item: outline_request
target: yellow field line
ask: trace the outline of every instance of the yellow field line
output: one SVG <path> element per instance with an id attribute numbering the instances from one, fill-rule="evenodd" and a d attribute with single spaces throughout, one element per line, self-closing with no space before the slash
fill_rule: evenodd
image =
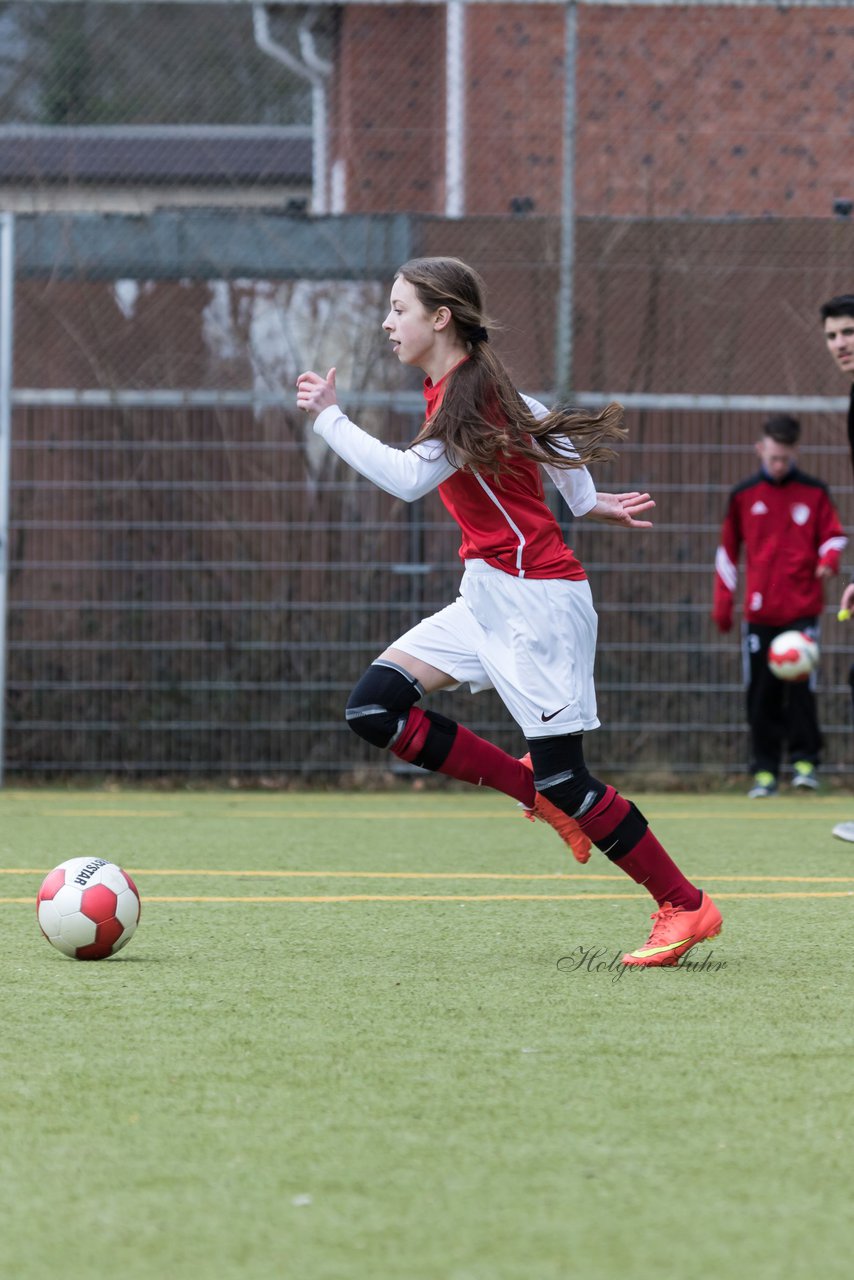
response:
<path id="1" fill-rule="evenodd" d="M 838 818 L 851 817 L 854 803 L 839 800 L 827 801 L 812 799 L 804 803 L 801 813 L 790 810 L 770 813 L 766 810 L 734 813 L 717 810 L 705 811 L 690 809 L 658 811 L 648 807 L 644 812 L 650 821 L 659 822 L 674 819 L 712 820 L 718 822 L 815 822 L 817 804 L 823 804 L 820 814 L 824 821 L 831 822 Z M 209 811 L 201 817 L 240 820 L 254 818 L 281 821 L 352 821 L 362 819 L 400 821 L 401 815 L 387 810 L 325 809 L 295 811 L 286 809 L 231 812 L 218 810 L 212 804 Z M 199 811 L 118 809 L 50 809 L 20 811 L 16 817 L 61 817 L 161 819 L 199 818 Z M 449 821 L 518 820 L 518 813 L 511 808 L 507 810 L 462 812 L 437 809 L 405 813 L 402 818 L 408 822 L 442 819 Z M 839 804 L 838 812 L 830 808 L 831 804 Z"/>
<path id="2" fill-rule="evenodd" d="M 277 870 L 227 871 L 205 870 L 129 870 L 132 875 L 192 876 L 247 878 L 276 878 L 426 880 L 462 880 L 541 881 L 594 881 L 623 882 L 625 878 L 622 873 L 540 873 L 418 872 Z M 706 876 L 698 875 L 697 880 L 721 883 L 739 883 L 854 884 L 854 876 L 820 877 L 741 875 Z"/>
<path id="3" fill-rule="evenodd" d="M 624 882 L 623 874 L 586 872 L 570 873 L 449 872 L 413 871 L 354 871 L 271 869 L 224 870 L 208 869 L 144 869 L 128 867 L 128 872 L 133 876 L 251 878 L 288 879 L 293 878 L 324 879 L 439 880 L 469 880 L 587 882 L 591 881 Z M 827 876 L 709 875 L 697 874 L 694 878 L 703 883 L 737 883 L 854 884 L 854 876 Z M 49 869 L 16 868 L 0 868 L 0 875 L 45 876 Z"/>
<path id="4" fill-rule="evenodd" d="M 643 900 L 638 893 L 587 893 L 583 894 L 541 894 L 425 895 L 389 894 L 324 895 L 168 896 L 144 895 L 144 902 L 169 904 L 184 903 L 204 904 L 208 903 L 231 904 L 242 903 L 263 904 L 298 903 L 415 902 L 538 902 Z M 797 899 L 854 897 L 854 891 L 830 891 L 808 892 L 781 891 L 777 892 L 744 893 L 730 892 L 716 893 L 715 900 L 734 899 Z M 0 905 L 7 904 L 33 905 L 33 898 L 0 897 Z"/>

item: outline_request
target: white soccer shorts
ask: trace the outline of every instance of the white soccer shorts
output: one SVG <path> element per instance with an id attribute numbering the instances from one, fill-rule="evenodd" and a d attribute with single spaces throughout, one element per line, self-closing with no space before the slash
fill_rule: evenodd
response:
<path id="1" fill-rule="evenodd" d="M 446 673 L 458 685 L 468 682 L 472 693 L 495 689 L 526 738 L 549 737 L 594 729 L 599 726 L 593 674 L 598 621 L 587 580 L 516 578 L 479 560 L 467 561 L 457 601 L 417 624 L 393 643 L 394 647 Z"/>

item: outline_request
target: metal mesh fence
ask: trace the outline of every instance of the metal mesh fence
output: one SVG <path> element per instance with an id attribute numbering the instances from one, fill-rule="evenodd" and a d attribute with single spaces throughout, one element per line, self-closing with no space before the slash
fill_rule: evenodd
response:
<path id="1" fill-rule="evenodd" d="M 311 475 L 300 423 L 276 413 L 226 410 L 31 410 L 16 413 L 7 736 L 8 768 L 22 773 L 335 775 L 377 764 L 342 724 L 347 693 L 370 659 L 413 622 L 453 598 L 459 577 L 455 534 L 435 497 L 411 507 L 388 498 L 330 458 Z M 715 636 L 709 618 L 711 567 L 727 488 L 752 468 L 751 441 L 760 419 L 744 413 L 711 423 L 708 413 L 628 414 L 633 440 L 603 485 L 636 481 L 655 492 L 659 506 L 655 532 L 640 536 L 580 522 L 565 530 L 590 574 L 602 621 L 597 674 L 603 728 L 590 738 L 590 756 L 604 766 L 666 775 L 739 770 L 744 765 L 745 739 L 738 641 Z M 823 649 L 822 698 L 831 767 L 842 770 L 848 760 L 847 647 L 837 625 L 828 619 Z M 520 749 L 519 737 L 494 696 L 439 695 L 434 703 L 510 749 Z M 844 460 L 834 444 L 804 450 L 804 466 L 831 478 Z M 412 437 L 414 416 L 382 414 L 381 435 L 401 443 Z M 803 417 L 808 440 L 827 438 L 826 420 Z M 836 490 L 846 519 L 852 515 L 850 489 Z"/>
<path id="2" fill-rule="evenodd" d="M 392 271 L 413 253 L 457 253 L 485 274 L 498 345 L 522 388 L 546 398 L 569 389 L 584 404 L 624 398 L 631 440 L 617 463 L 596 472 L 600 488 L 648 487 L 659 501 L 655 531 L 641 536 L 568 521 L 565 533 L 589 571 L 601 619 L 597 677 L 603 728 L 588 741 L 593 764 L 665 777 L 733 772 L 747 760 L 738 640 L 716 636 L 709 620 L 714 552 L 727 490 L 754 468 L 752 446 L 765 413 L 785 403 L 802 416 L 804 468 L 828 480 L 847 526 L 853 513 L 839 378 L 823 350 L 817 312 L 823 298 L 851 289 L 852 221 L 845 215 L 847 115 L 854 30 L 843 6 L 579 6 L 574 34 L 563 4 L 11 4 L 0 7 L 0 205 L 16 214 L 8 576 L 6 766 L 11 775 L 362 777 L 386 767 L 343 727 L 347 691 L 373 656 L 419 617 L 452 599 L 459 577 L 456 535 L 435 495 L 410 508 L 383 495 L 339 463 L 293 410 L 292 382 L 301 368 L 336 366 L 346 406 L 372 432 L 404 446 L 419 424 L 418 380 L 389 360 L 379 329 Z M 830 771 L 850 769 L 848 655 L 843 629 L 825 619 L 820 702 Z M 513 751 L 522 745 L 499 702 L 452 693 L 434 703 Z"/>

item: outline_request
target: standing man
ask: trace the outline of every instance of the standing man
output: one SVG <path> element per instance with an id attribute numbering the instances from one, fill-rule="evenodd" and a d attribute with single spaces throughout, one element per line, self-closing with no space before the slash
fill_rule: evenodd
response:
<path id="1" fill-rule="evenodd" d="M 847 423 L 849 444 L 854 468 L 854 294 L 846 294 L 833 297 L 821 306 L 820 311 L 827 348 L 842 374 L 847 378 L 850 385 L 850 394 Z M 854 822 L 839 823 L 833 829 L 833 835 L 854 844 Z M 844 590 L 840 604 L 840 609 L 854 612 L 854 580 Z M 849 678 L 854 696 L 854 666 Z"/>
<path id="2" fill-rule="evenodd" d="M 824 605 L 824 579 L 838 572 L 841 552 L 847 541 L 825 483 L 798 470 L 797 460 L 800 425 L 797 419 L 780 415 L 765 422 L 756 449 L 762 469 L 736 487 L 730 495 L 716 555 L 713 618 L 722 634 L 731 630 L 740 550 L 744 545 L 746 562 L 743 643 L 754 784 L 748 794 L 754 800 L 776 794 L 785 747 L 794 767 L 793 787 L 815 791 L 822 744 L 812 678 L 809 682 L 781 682 L 767 667 L 768 648 L 773 638 L 784 630 L 801 630 L 817 640 L 820 615 Z"/>

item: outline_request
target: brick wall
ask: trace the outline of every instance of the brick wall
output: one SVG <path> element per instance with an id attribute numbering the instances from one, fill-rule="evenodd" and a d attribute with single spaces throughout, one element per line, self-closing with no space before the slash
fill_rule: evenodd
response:
<path id="1" fill-rule="evenodd" d="M 433 212 L 444 204 L 445 36 L 443 9 L 432 6 L 357 6 L 344 7 L 335 76 L 331 126 L 331 162 L 345 166 L 345 209 L 338 212 Z"/>
<path id="2" fill-rule="evenodd" d="M 580 8 L 575 195 L 579 214 L 612 216 L 735 215 L 831 216 L 834 197 L 854 197 L 851 151 L 854 104 L 854 6 L 827 9 L 702 9 L 586 7 Z M 347 211 L 442 212 L 444 208 L 444 6 L 345 6 L 341 16 L 333 153 L 347 168 Z M 507 214 L 514 199 L 529 200 L 535 213 L 555 213 L 560 200 L 564 57 L 563 11 L 557 5 L 472 6 L 467 19 L 467 213 Z"/>

